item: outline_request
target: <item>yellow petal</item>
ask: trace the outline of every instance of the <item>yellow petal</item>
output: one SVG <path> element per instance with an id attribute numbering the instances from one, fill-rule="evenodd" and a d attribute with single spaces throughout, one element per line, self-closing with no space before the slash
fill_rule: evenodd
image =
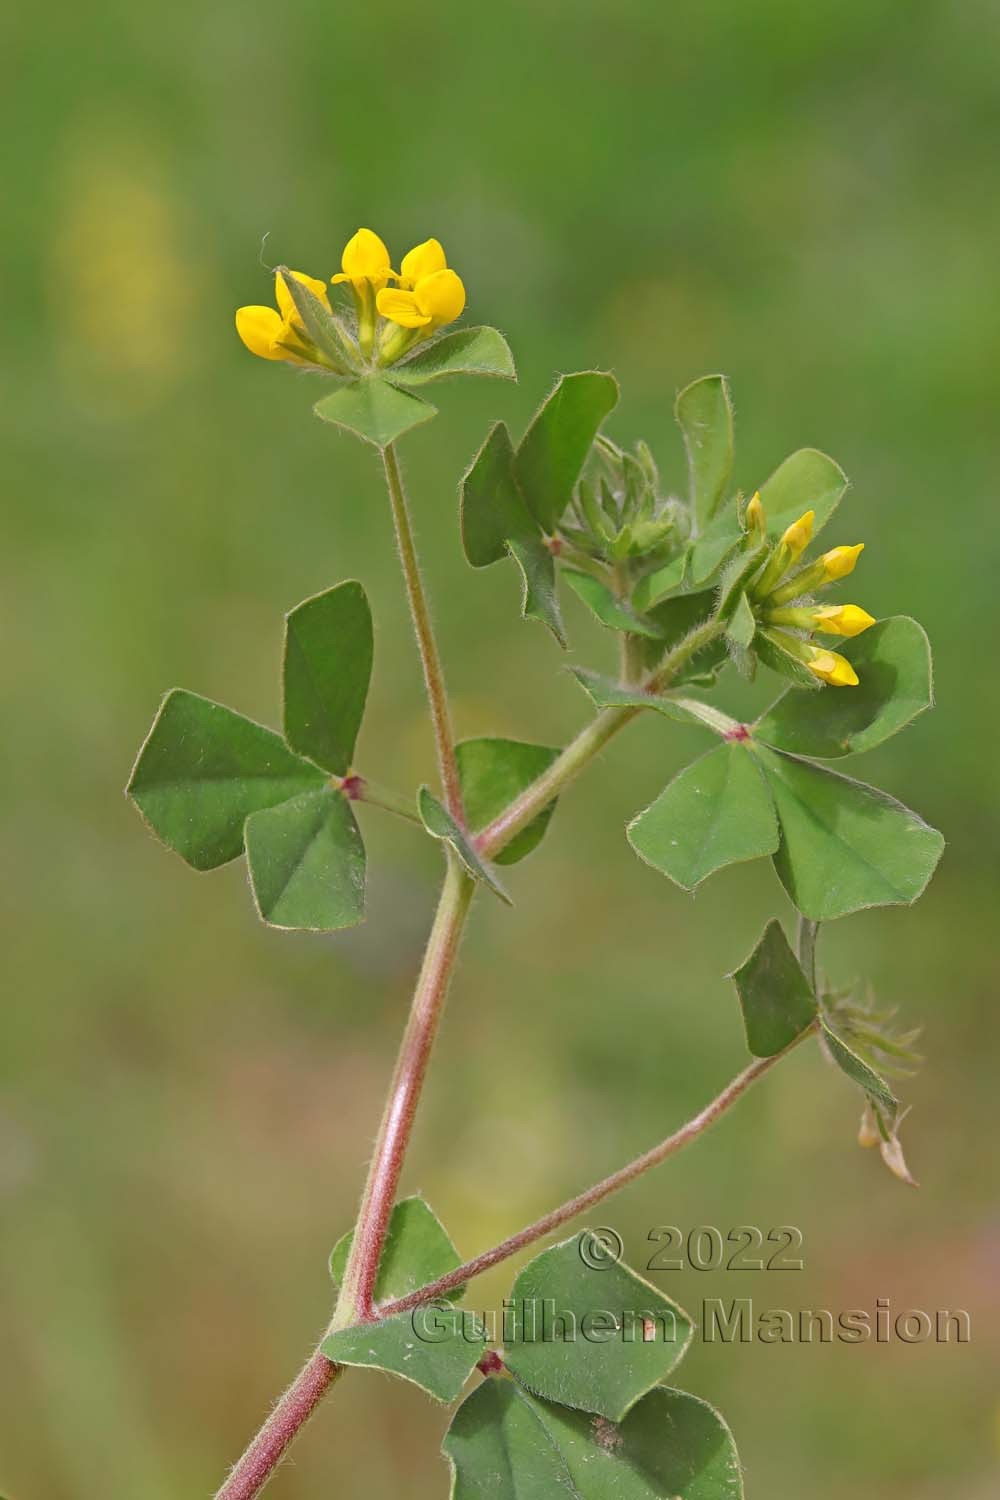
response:
<path id="1" fill-rule="evenodd" d="M 400 269 L 401 281 L 411 289 L 417 281 L 447 267 L 446 255 L 438 239 L 431 238 L 411 249 L 403 259 Z"/>
<path id="2" fill-rule="evenodd" d="M 837 634 L 846 637 L 855 637 L 876 623 L 876 619 L 858 605 L 820 606 L 814 610 L 815 628 L 825 633 Z"/>
<path id="3" fill-rule="evenodd" d="M 376 299 L 377 310 L 383 316 L 405 328 L 426 328 L 431 324 L 432 318 L 430 314 L 423 311 L 417 300 L 415 293 L 407 290 L 385 288 L 378 292 Z"/>
<path id="4" fill-rule="evenodd" d="M 346 280 L 375 282 L 378 286 L 384 286 L 392 271 L 388 249 L 378 235 L 366 228 L 360 228 L 345 246 L 342 256 L 342 272 L 331 279 L 335 284 Z"/>
<path id="5" fill-rule="evenodd" d="M 807 665 L 812 672 L 830 685 L 840 687 L 857 685 L 859 680 L 851 664 L 842 656 L 837 653 L 824 650 L 820 648 L 814 648 L 814 652 Z"/>
<path id="6" fill-rule="evenodd" d="M 443 326 L 458 318 L 464 310 L 466 298 L 465 289 L 460 277 L 453 270 L 443 269 L 424 277 L 416 284 L 413 294 L 421 311 L 429 316 L 435 328 Z"/>
<path id="7" fill-rule="evenodd" d="M 254 354 L 266 359 L 279 360 L 288 358 L 287 353 L 276 346 L 276 341 L 280 339 L 285 331 L 285 326 L 281 317 L 274 308 L 262 306 L 244 306 L 237 310 L 235 318 L 238 335 L 248 349 Z"/>
<path id="8" fill-rule="evenodd" d="M 298 328 L 302 326 L 292 298 L 281 274 L 276 272 L 275 283 L 275 294 L 278 307 L 283 319 Z M 325 282 L 298 271 L 289 272 L 294 278 L 305 286 L 330 310 L 327 290 Z"/>
<path id="9" fill-rule="evenodd" d="M 838 546 L 825 553 L 821 559 L 827 581 L 834 581 L 848 575 L 853 571 L 860 553 L 864 547 L 864 543 L 851 546 Z"/>
<path id="10" fill-rule="evenodd" d="M 795 561 L 805 549 L 811 540 L 813 523 L 815 518 L 814 510 L 808 510 L 796 521 L 789 526 L 784 533 L 781 540 L 789 549 L 791 554 L 791 560 Z"/>

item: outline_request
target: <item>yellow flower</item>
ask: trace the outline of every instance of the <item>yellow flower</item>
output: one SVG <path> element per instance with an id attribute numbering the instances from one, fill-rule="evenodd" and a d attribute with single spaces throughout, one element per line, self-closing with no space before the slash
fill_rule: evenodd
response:
<path id="1" fill-rule="evenodd" d="M 812 646 L 810 658 L 806 662 L 807 667 L 817 676 L 830 685 L 837 687 L 858 685 L 858 677 L 850 663 L 840 654 Z"/>
<path id="2" fill-rule="evenodd" d="M 401 262 L 398 288 L 381 290 L 376 298 L 378 312 L 402 328 L 429 333 L 457 319 L 465 308 L 465 287 L 458 275 L 448 267 L 444 249 L 437 239 L 431 238 L 412 248 Z"/>
<path id="3" fill-rule="evenodd" d="M 395 277 L 391 264 L 388 249 L 378 235 L 366 228 L 360 228 L 345 246 L 342 256 L 342 271 L 331 278 L 332 285 L 350 281 L 358 293 L 369 283 L 376 292 L 386 286 L 388 280 Z"/>
<path id="4" fill-rule="evenodd" d="M 876 623 L 875 618 L 862 608 L 853 604 L 817 606 L 812 612 L 814 619 L 813 628 L 825 633 L 851 637 L 858 635 Z"/>
<path id="5" fill-rule="evenodd" d="M 425 277 L 448 268 L 444 249 L 437 239 L 431 238 L 414 247 L 404 257 L 400 267 L 399 285 L 405 289 L 412 290 L 418 281 Z"/>
<path id="6" fill-rule="evenodd" d="M 786 567 L 795 562 L 808 545 L 811 539 L 815 512 L 810 509 L 786 529 L 781 538 L 779 545 L 786 547 L 788 551 L 788 559 Z"/>
<path id="7" fill-rule="evenodd" d="M 275 294 L 277 309 L 265 306 L 244 306 L 236 311 L 236 326 L 239 337 L 251 352 L 262 358 L 304 364 L 316 364 L 320 358 L 309 340 L 300 321 L 291 295 L 280 274 L 275 275 Z M 310 290 L 330 310 L 325 282 L 300 272 L 291 272 L 293 276 Z"/>
<path id="8" fill-rule="evenodd" d="M 820 560 L 823 566 L 826 581 L 835 581 L 847 576 L 853 571 L 864 545 L 864 543 L 848 546 L 838 546 L 826 552 Z"/>
<path id="9" fill-rule="evenodd" d="M 387 288 L 377 294 L 376 305 L 380 314 L 404 328 L 420 330 L 429 333 L 457 319 L 465 308 L 465 288 L 458 275 L 452 270 L 445 268 L 422 277 L 416 282 L 412 290 Z"/>

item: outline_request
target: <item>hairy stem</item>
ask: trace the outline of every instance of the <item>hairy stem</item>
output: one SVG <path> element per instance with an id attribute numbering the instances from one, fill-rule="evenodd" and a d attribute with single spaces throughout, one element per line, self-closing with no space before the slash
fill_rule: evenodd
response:
<path id="1" fill-rule="evenodd" d="M 447 872 L 400 1049 L 359 1212 L 349 1259 L 330 1329 L 370 1317 L 377 1270 L 435 1034 L 444 1003 L 475 884 L 450 854 Z M 279 1401 L 220 1489 L 215 1500 L 256 1500 L 291 1444 L 341 1370 L 317 1349 Z"/>
<path id="2" fill-rule="evenodd" d="M 475 885 L 454 856 L 449 854 L 447 873 L 401 1043 L 360 1206 L 353 1241 L 331 1328 L 370 1317 L 378 1265 L 423 1084 Z"/>
<path id="3" fill-rule="evenodd" d="M 397 1061 L 393 1082 L 368 1176 L 343 1286 L 330 1328 L 372 1317 L 375 1277 L 422 1084 L 473 891 L 473 883 L 452 857 Z M 316 1351 L 283 1396 L 216 1496 L 216 1500 L 256 1500 L 293 1440 L 341 1369 Z M 694 1139 L 778 1059 L 774 1057 L 751 1064 L 717 1099 L 678 1132 L 611 1176 L 461 1269 L 457 1284 L 489 1268 L 630 1181 Z M 540 811 L 641 711 L 641 707 L 605 709 L 575 737 L 553 764 L 477 837 L 477 846 L 486 857 L 496 854 Z M 446 758 L 454 773 L 455 761 L 442 675 L 422 589 L 398 467 L 391 448 L 385 451 L 386 474 L 433 715 L 436 700 L 443 713 L 444 738 L 437 736 L 444 782 Z M 641 685 L 643 691 L 662 692 L 685 663 L 715 637 L 722 628 L 714 620 L 706 622 L 674 647 Z M 422 1301 L 442 1293 L 443 1283 L 435 1283 L 412 1295 Z M 431 655 L 424 650 L 421 620 L 425 626 Z"/>
<path id="4" fill-rule="evenodd" d="M 433 1282 L 378 1308 L 378 1317 L 389 1317 L 443 1296 L 489 1270 L 626 1186 L 696 1140 L 748 1090 L 751 1085 L 812 1033 L 814 1027 L 809 1027 L 786 1048 L 773 1056 L 755 1060 L 740 1073 L 702 1110 L 661 1142 L 592 1186 L 547 1213 L 504 1241 Z"/>
<path id="5" fill-rule="evenodd" d="M 330 1362 L 317 1349 L 296 1379 L 279 1400 L 258 1433 L 237 1463 L 216 1495 L 215 1500 L 254 1500 L 268 1482 L 290 1446 L 322 1398 L 341 1373 L 343 1367 Z"/>
<path id="6" fill-rule="evenodd" d="M 779 1054 L 752 1062 L 697 1114 L 657 1145 L 508 1238 L 444 1276 L 376 1309 L 379 1318 L 400 1314 L 444 1296 L 511 1257 L 627 1185 L 698 1139 L 760 1078 L 815 1030 L 813 1025 Z M 292 1442 L 343 1368 L 315 1353 L 279 1403 L 218 1494 L 215 1500 L 255 1500 Z"/>
<path id="7" fill-rule="evenodd" d="M 403 481 L 394 444 L 389 444 L 382 451 L 385 475 L 392 511 L 399 554 L 405 581 L 414 630 L 419 650 L 434 731 L 441 782 L 447 807 L 458 822 L 464 826 L 464 815 L 444 673 L 434 634 L 428 603 L 422 580 Z"/>

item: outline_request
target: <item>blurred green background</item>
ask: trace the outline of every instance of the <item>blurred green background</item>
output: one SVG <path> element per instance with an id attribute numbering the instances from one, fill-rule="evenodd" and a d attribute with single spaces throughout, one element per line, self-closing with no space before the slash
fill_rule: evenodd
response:
<path id="1" fill-rule="evenodd" d="M 995 1131 L 994 981 L 997 691 L 992 657 L 1000 201 L 996 189 L 1000 13 L 991 0 L 757 0 L 464 3 L 150 7 L 89 0 L 59 13 L 27 7 L 5 21 L 3 234 L 8 261 L 2 404 L 7 494 L 3 571 L 5 1001 L 0 1028 L 0 1488 L 19 1500 L 208 1496 L 326 1319 L 328 1248 L 350 1220 L 438 879 L 437 851 L 407 827 L 369 815 L 370 921 L 334 939 L 280 936 L 255 923 L 242 865 L 198 878 L 151 840 L 120 792 L 163 690 L 178 683 L 275 723 L 282 611 L 344 576 L 364 579 L 377 617 L 376 675 L 359 768 L 403 789 L 432 773 L 432 753 L 375 456 L 311 418 L 316 382 L 250 358 L 231 327 L 237 304 L 270 300 L 262 258 L 329 276 L 358 224 L 376 227 L 395 252 L 437 234 L 469 285 L 471 318 L 503 327 L 519 359 L 520 386 L 440 387 L 441 418 L 406 441 L 404 457 L 462 734 L 503 733 L 559 744 L 585 719 L 586 705 L 547 633 L 520 620 L 512 570 L 469 571 L 455 525 L 456 480 L 492 418 L 522 423 L 560 370 L 609 366 L 624 384 L 613 436 L 646 436 L 676 485 L 683 469 L 670 411 L 676 387 L 715 368 L 730 373 L 738 409 L 738 480 L 749 489 L 798 445 L 824 447 L 853 477 L 830 540 L 868 543 L 850 595 L 878 614 L 915 613 L 935 642 L 939 709 L 857 766 L 948 833 L 941 872 L 917 910 L 872 911 L 826 930 L 822 958 L 837 979 L 863 973 L 924 1032 L 928 1066 L 906 1091 L 915 1108 L 903 1137 L 923 1190 L 911 1193 L 854 1145 L 858 1100 L 812 1049 L 788 1063 L 702 1144 L 600 1211 L 643 1265 L 652 1226 L 799 1225 L 805 1271 L 661 1274 L 659 1284 L 696 1313 L 704 1296 L 752 1296 L 758 1306 L 967 1308 L 970 1346 L 696 1347 L 679 1379 L 722 1406 L 736 1433 L 753 1496 L 977 1498 L 995 1492 L 998 1215 L 989 1174 Z M 703 743 L 697 729 L 642 722 L 565 798 L 543 849 L 512 876 L 517 909 L 478 904 L 407 1171 L 470 1255 L 659 1137 L 714 1093 L 743 1057 L 738 1007 L 724 977 L 786 900 L 766 863 L 722 873 L 692 901 L 630 855 L 621 827 Z M 444 1495 L 443 1412 L 401 1383 L 362 1373 L 343 1382 L 273 1486 L 274 1500 Z M 601 665 L 610 641 L 567 600 L 574 659 Z M 500 1274 L 478 1288 L 489 1306 L 510 1283 Z"/>

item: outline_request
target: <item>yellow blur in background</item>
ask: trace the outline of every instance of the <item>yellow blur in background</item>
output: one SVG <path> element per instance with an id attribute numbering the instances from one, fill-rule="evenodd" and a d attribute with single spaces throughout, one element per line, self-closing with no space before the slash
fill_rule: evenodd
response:
<path id="1" fill-rule="evenodd" d="M 12 148 L 0 212 L 7 267 L 1 414 L 7 483 L 2 568 L 4 734 L 2 946 L 8 976 L 0 1020 L 0 1491 L 18 1500 L 209 1495 L 326 1320 L 328 1249 L 350 1221 L 433 899 L 439 852 L 410 828 L 368 816 L 369 922 L 333 939 L 275 934 L 256 924 L 241 864 L 197 877 L 150 838 L 120 792 L 163 689 L 180 684 L 276 724 L 282 612 L 343 577 L 363 578 L 376 614 L 376 677 L 357 764 L 375 779 L 407 789 L 432 775 L 432 751 L 375 455 L 311 417 L 318 381 L 250 359 L 232 331 L 233 308 L 269 298 L 268 266 L 285 261 L 329 278 L 348 234 L 369 223 L 395 248 L 438 234 L 467 284 L 469 321 L 497 323 L 513 344 L 521 383 L 439 386 L 439 419 L 404 441 L 404 459 L 461 735 L 495 733 L 561 744 L 588 713 L 559 650 L 539 626 L 520 622 L 513 570 L 469 571 L 457 538 L 456 483 L 492 418 L 521 426 L 560 370 L 614 368 L 624 387 L 611 435 L 649 440 L 664 475 L 679 488 L 684 467 L 670 412 L 676 388 L 709 370 L 730 374 L 737 408 L 737 479 L 748 493 L 797 446 L 828 450 L 852 476 L 837 534 L 865 536 L 864 599 L 875 614 L 914 613 L 935 645 L 939 708 L 856 765 L 949 836 L 942 869 L 917 909 L 863 913 L 823 932 L 822 962 L 837 980 L 863 974 L 926 1035 L 903 1140 L 921 1192 L 907 1191 L 855 1144 L 858 1100 L 813 1049 L 789 1061 L 698 1147 L 601 1210 L 641 1269 L 657 1226 L 798 1226 L 804 1271 L 649 1273 L 695 1315 L 705 1298 L 751 1296 L 757 1306 L 967 1309 L 970 1345 L 695 1346 L 677 1380 L 721 1407 L 735 1431 L 752 1498 L 977 1500 L 995 1487 L 998 1222 L 988 1148 L 995 1131 L 996 698 L 992 668 L 1000 203 L 995 182 L 999 13 L 984 0 L 659 3 L 538 0 L 476 11 L 456 0 L 334 8 L 293 0 L 279 11 L 223 3 L 149 8 L 90 0 L 63 16 L 28 8 L 7 23 L 3 129 Z M 665 721 L 637 726 L 563 800 L 543 848 L 512 876 L 514 912 L 483 900 L 474 917 L 407 1172 L 470 1255 L 675 1127 L 740 1065 L 743 1047 L 736 999 L 724 978 L 786 902 L 766 862 L 721 873 L 692 901 L 630 854 L 623 826 L 703 744 L 697 732 Z M 342 1383 L 272 1487 L 275 1500 L 444 1495 L 449 1479 L 436 1447 L 447 1416 L 414 1389 L 364 1371 Z M 567 599 L 573 659 L 603 666 L 610 641 Z M 775 679 L 722 693 L 738 711 L 778 690 Z M 510 1283 L 500 1272 L 475 1297 L 492 1306 Z"/>

